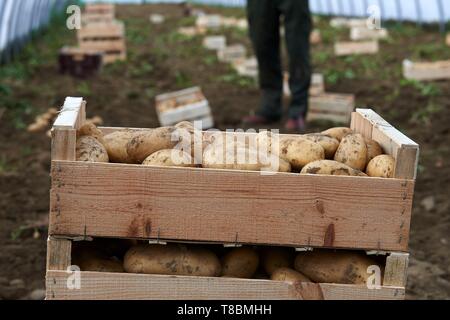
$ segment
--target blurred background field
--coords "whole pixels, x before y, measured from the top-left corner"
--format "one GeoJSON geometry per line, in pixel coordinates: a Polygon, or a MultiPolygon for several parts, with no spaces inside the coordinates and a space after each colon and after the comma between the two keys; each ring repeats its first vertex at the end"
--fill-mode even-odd
{"type": "MultiPolygon", "coordinates": [[[[44,287],[47,219],[49,202],[50,141],[45,132],[30,134],[26,129],[36,116],[51,107],[60,107],[66,96],[82,96],[88,101],[88,117],[101,116],[106,126],[133,127],[155,127],[159,125],[155,110],[154,97],[159,94],[197,85],[201,86],[210,103],[216,125],[219,129],[240,128],[242,118],[258,105],[259,91],[253,79],[240,76],[227,64],[219,63],[215,54],[202,47],[202,37],[187,37],[177,33],[178,27],[195,25],[195,17],[183,17],[181,6],[172,4],[146,4],[142,5],[121,5],[117,7],[117,18],[125,22],[128,60],[105,66],[100,74],[92,78],[80,79],[58,74],[58,50],[65,45],[76,45],[76,33],[67,29],[64,15],[55,16],[42,33],[34,37],[12,61],[0,66],[0,222],[0,299],[34,298],[44,287]],[[161,24],[150,24],[149,16],[155,13],[163,14],[167,20],[161,24]]],[[[370,107],[422,146],[417,182],[410,240],[411,258],[407,293],[409,298],[450,298],[450,201],[449,194],[450,162],[450,81],[430,82],[425,83],[403,79],[402,61],[406,59],[432,61],[450,59],[450,52],[437,25],[427,25],[420,27],[415,23],[386,22],[391,37],[381,43],[379,55],[369,56],[336,57],[333,52],[334,40],[346,38],[349,30],[330,28],[329,18],[317,17],[315,27],[321,30],[323,42],[312,47],[314,71],[324,73],[327,91],[355,94],[357,107],[370,107]]],[[[229,43],[242,43],[251,51],[247,31],[229,28],[210,33],[226,35],[229,43]]],[[[246,12],[241,8],[197,6],[206,12],[243,18],[246,12]]],[[[308,130],[313,131],[330,127],[334,123],[313,123],[308,130]]]]}

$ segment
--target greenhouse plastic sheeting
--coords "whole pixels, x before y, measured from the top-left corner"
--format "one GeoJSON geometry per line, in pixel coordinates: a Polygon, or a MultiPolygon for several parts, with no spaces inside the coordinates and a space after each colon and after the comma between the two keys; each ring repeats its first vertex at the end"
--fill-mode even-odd
{"type": "MultiPolygon", "coordinates": [[[[406,20],[421,22],[442,22],[450,20],[450,0],[310,0],[310,5],[313,12],[317,14],[340,16],[369,16],[368,9],[371,5],[377,5],[380,9],[382,19],[406,20]]],[[[189,2],[213,5],[238,6],[244,6],[247,0],[193,0],[189,2]]],[[[117,0],[107,2],[120,3],[140,3],[165,2],[170,3],[183,2],[178,0],[117,0]]],[[[87,0],[84,2],[95,2],[95,0],[87,0]]]]}
{"type": "Polygon", "coordinates": [[[62,10],[67,0],[0,0],[0,61],[9,60],[13,54],[17,52],[28,39],[31,32],[48,23],[52,10],[62,10]]]}

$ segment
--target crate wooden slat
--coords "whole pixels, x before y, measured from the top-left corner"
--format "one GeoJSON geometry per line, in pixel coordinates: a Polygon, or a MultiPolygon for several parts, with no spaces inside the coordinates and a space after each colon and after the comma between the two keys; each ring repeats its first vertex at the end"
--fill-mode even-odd
{"type": "Polygon", "coordinates": [[[82,20],[84,24],[87,24],[101,22],[112,22],[115,18],[115,4],[99,3],[87,3],[84,12],[82,15],[82,20]]]}
{"type": "Polygon", "coordinates": [[[256,79],[259,75],[258,62],[256,57],[252,57],[250,58],[241,60],[237,60],[233,62],[233,66],[236,71],[239,75],[256,79]]]}
{"type": "Polygon", "coordinates": [[[403,63],[403,74],[406,79],[422,81],[442,80],[446,79],[450,79],[450,60],[433,62],[413,62],[406,59],[403,63]]]}
{"type": "Polygon", "coordinates": [[[203,45],[206,49],[213,50],[221,50],[225,48],[226,46],[226,37],[224,36],[207,36],[209,37],[205,37],[203,41],[203,45]]]}
{"type": "Polygon", "coordinates": [[[67,286],[68,274],[63,271],[49,271],[46,276],[47,300],[152,300],[264,300],[402,300],[406,296],[404,287],[383,287],[371,290],[363,285],[321,284],[299,283],[291,284],[282,282],[263,280],[252,280],[217,278],[196,278],[172,276],[159,276],[132,274],[81,272],[81,290],[69,290],[67,286]]]}
{"type": "Polygon", "coordinates": [[[222,17],[219,15],[202,15],[197,18],[196,22],[196,26],[199,28],[204,29],[219,29],[222,25],[222,17]]]}
{"type": "Polygon", "coordinates": [[[335,43],[334,51],[337,56],[359,55],[368,54],[375,54],[379,52],[379,45],[378,41],[362,41],[360,42],[339,42],[335,43]]]}
{"type": "Polygon", "coordinates": [[[200,87],[194,87],[175,92],[158,95],[156,98],[156,111],[161,125],[164,126],[174,125],[182,121],[202,121],[203,129],[210,129],[214,124],[209,104],[200,87]]]}
{"type": "Polygon", "coordinates": [[[352,113],[355,107],[355,100],[354,95],[349,94],[327,93],[323,93],[310,97],[310,104],[307,119],[308,121],[323,120],[334,121],[332,122],[347,124],[350,122],[352,113]]]}
{"type": "Polygon", "coordinates": [[[355,19],[341,18],[337,17],[339,18],[334,18],[330,20],[330,26],[336,28],[347,27],[345,28],[360,27],[366,27],[367,25],[367,20],[365,19],[355,19]]]}
{"type": "Polygon", "coordinates": [[[73,76],[80,77],[86,77],[98,73],[101,69],[103,62],[103,52],[96,50],[90,50],[73,47],[64,47],[60,50],[58,59],[59,63],[60,72],[64,74],[67,73],[73,76]]]}

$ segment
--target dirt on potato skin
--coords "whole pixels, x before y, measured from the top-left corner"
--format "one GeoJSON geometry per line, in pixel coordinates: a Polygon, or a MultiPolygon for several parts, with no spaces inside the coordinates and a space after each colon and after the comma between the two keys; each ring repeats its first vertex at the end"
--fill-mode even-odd
{"type": "MultiPolygon", "coordinates": [[[[257,106],[259,99],[259,90],[247,80],[235,76],[228,65],[217,63],[213,54],[201,48],[201,38],[188,39],[176,35],[175,30],[179,25],[193,23],[188,19],[180,20],[183,11],[177,5],[128,5],[118,7],[118,18],[125,20],[127,27],[128,62],[105,67],[101,74],[88,79],[76,79],[58,74],[55,49],[63,45],[75,43],[75,34],[59,26],[61,34],[44,35],[44,40],[36,40],[32,45],[37,60],[30,75],[23,79],[10,76],[0,79],[0,84],[11,88],[10,101],[26,101],[31,107],[31,113],[24,112],[22,119],[26,124],[31,123],[35,115],[44,112],[50,107],[60,106],[66,96],[83,96],[88,102],[88,117],[100,115],[108,126],[135,127],[154,127],[159,126],[154,107],[154,95],[194,85],[201,86],[212,107],[217,128],[241,128],[241,119],[257,106]],[[164,13],[168,19],[163,25],[152,26],[147,19],[151,13],[164,13]]],[[[416,185],[410,239],[411,257],[407,293],[409,299],[450,299],[450,200],[448,188],[450,173],[449,156],[450,128],[450,81],[434,82],[432,86],[418,88],[411,84],[402,84],[401,63],[405,57],[435,58],[433,52],[441,59],[450,58],[440,50],[430,51],[424,44],[434,45],[442,40],[435,30],[415,32],[412,38],[395,29],[392,33],[396,40],[382,43],[381,53],[374,58],[337,58],[332,55],[332,37],[326,36],[325,43],[312,48],[315,70],[325,72],[328,92],[356,93],[358,106],[370,106],[387,120],[421,145],[420,167],[416,185]],[[421,202],[431,196],[435,204],[425,209],[421,202]],[[438,94],[429,94],[436,88],[440,89],[438,94]]],[[[44,288],[46,247],[46,236],[45,220],[49,212],[50,166],[50,141],[44,132],[32,134],[17,126],[15,113],[8,109],[0,118],[0,299],[17,299],[28,298],[31,291],[44,288]],[[23,226],[32,226],[20,232],[23,226]]],[[[226,30],[229,43],[242,42],[250,49],[250,43],[244,32],[226,30]]],[[[224,14],[244,16],[243,10],[207,8],[208,12],[220,12],[224,14]]],[[[311,132],[325,129],[333,124],[318,123],[309,126],[311,132]]],[[[326,20],[321,20],[319,26],[327,29],[326,20]]],[[[273,128],[281,128],[284,123],[278,123],[273,128]]]]}

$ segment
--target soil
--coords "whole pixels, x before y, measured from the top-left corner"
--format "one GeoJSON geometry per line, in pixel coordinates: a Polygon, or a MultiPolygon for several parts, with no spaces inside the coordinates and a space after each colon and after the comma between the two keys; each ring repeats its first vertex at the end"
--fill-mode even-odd
{"type": "MultiPolygon", "coordinates": [[[[177,34],[176,29],[182,25],[193,25],[194,19],[182,17],[182,10],[177,5],[127,5],[118,7],[118,17],[127,23],[128,62],[106,66],[99,75],[86,79],[75,79],[57,72],[57,50],[64,45],[75,44],[75,32],[65,29],[63,19],[55,20],[41,36],[32,41],[14,63],[0,68],[0,299],[29,299],[38,290],[44,288],[47,227],[49,200],[50,139],[44,133],[28,133],[23,126],[32,122],[35,116],[46,111],[50,107],[61,106],[66,96],[83,96],[88,102],[88,117],[101,116],[107,126],[138,127],[157,127],[158,123],[154,107],[154,95],[200,84],[211,105],[217,128],[241,128],[241,119],[258,106],[259,92],[253,81],[236,75],[228,65],[217,62],[214,54],[201,48],[202,37],[190,39],[177,34]],[[152,25],[149,21],[150,13],[163,13],[167,19],[162,25],[152,25]]],[[[411,256],[407,294],[409,299],[450,299],[450,195],[448,186],[450,181],[450,81],[434,82],[426,85],[402,80],[401,65],[404,58],[423,59],[450,59],[450,53],[435,28],[418,29],[415,25],[390,25],[391,40],[382,43],[380,54],[370,57],[336,58],[332,55],[333,39],[346,33],[330,29],[327,20],[323,18],[316,24],[322,31],[324,43],[312,48],[315,70],[325,74],[328,92],[355,93],[358,106],[370,106],[392,124],[421,145],[421,154],[416,188],[410,239],[411,256]]],[[[250,43],[245,31],[225,30],[229,43],[242,42],[250,49],[250,43]]],[[[209,11],[244,17],[245,13],[239,9],[205,8],[209,11]]],[[[309,130],[316,131],[334,125],[329,123],[310,124],[309,130]]]]}

